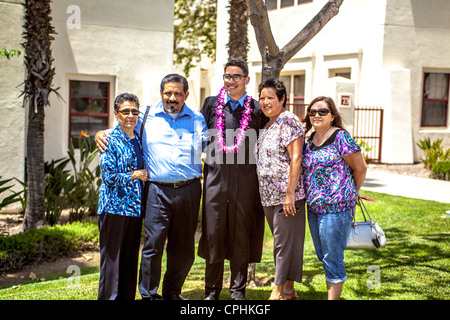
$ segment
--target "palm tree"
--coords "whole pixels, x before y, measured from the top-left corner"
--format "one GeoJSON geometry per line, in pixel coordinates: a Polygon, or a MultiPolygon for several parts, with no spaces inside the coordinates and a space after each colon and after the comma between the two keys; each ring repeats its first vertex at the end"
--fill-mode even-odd
{"type": "Polygon", "coordinates": [[[229,21],[229,41],[226,46],[228,47],[228,59],[242,59],[243,61],[247,61],[248,43],[248,23],[247,4],[245,0],[229,0],[229,9],[228,11],[230,16],[229,21]]]}
{"type": "Polygon", "coordinates": [[[49,104],[48,97],[51,91],[56,92],[52,87],[52,81],[56,71],[52,66],[52,60],[51,44],[55,31],[51,24],[51,0],[25,0],[25,19],[23,35],[24,39],[26,75],[24,91],[20,94],[24,96],[24,107],[28,106],[28,117],[26,161],[27,175],[27,201],[23,225],[23,231],[43,225],[45,220],[45,204],[44,195],[45,191],[44,168],[44,121],[45,113],[43,108],[49,104]]]}

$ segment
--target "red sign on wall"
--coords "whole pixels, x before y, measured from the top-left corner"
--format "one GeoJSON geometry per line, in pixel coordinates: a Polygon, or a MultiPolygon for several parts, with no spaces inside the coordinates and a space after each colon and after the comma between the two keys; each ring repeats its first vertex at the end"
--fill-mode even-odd
{"type": "Polygon", "coordinates": [[[340,100],[340,106],[343,107],[350,107],[351,100],[351,96],[349,95],[341,95],[340,100]]]}

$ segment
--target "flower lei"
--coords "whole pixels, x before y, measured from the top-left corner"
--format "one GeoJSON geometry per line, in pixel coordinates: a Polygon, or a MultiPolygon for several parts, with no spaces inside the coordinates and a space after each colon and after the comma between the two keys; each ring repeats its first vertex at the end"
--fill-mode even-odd
{"type": "Polygon", "coordinates": [[[217,117],[215,127],[217,129],[216,138],[218,149],[226,153],[230,153],[232,152],[236,153],[243,142],[245,138],[245,133],[248,128],[248,124],[251,120],[251,114],[252,110],[250,106],[252,99],[248,94],[244,102],[244,109],[242,112],[242,118],[241,118],[239,131],[235,138],[235,144],[227,147],[224,137],[224,129],[225,117],[223,112],[225,93],[226,91],[224,87],[222,87],[217,98],[219,102],[216,108],[216,113],[217,117]]]}

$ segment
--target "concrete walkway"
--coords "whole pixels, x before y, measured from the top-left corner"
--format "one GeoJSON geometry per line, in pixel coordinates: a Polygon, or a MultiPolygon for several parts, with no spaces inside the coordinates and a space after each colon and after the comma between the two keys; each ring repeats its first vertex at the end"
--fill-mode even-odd
{"type": "Polygon", "coordinates": [[[367,172],[365,181],[362,187],[363,190],[366,190],[383,193],[421,199],[437,201],[445,203],[450,203],[450,181],[446,181],[396,174],[375,170],[370,170],[370,167],[367,172]]]}

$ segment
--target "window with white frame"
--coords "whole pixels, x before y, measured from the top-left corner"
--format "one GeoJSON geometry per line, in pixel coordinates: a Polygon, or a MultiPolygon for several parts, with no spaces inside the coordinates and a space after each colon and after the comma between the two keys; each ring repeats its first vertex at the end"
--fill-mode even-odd
{"type": "Polygon", "coordinates": [[[286,108],[298,116],[302,118],[305,112],[305,74],[287,74],[283,73],[280,77],[280,79],[285,85],[287,92],[288,97],[287,102],[286,108]]]}
{"type": "Polygon", "coordinates": [[[424,73],[424,79],[422,108],[421,127],[446,127],[447,125],[448,108],[449,86],[449,80],[450,74],[444,73],[424,73]]]}
{"type": "Polygon", "coordinates": [[[312,0],[265,0],[265,4],[266,4],[268,10],[273,10],[296,6],[312,2],[312,0]]]}
{"type": "MultiPolygon", "coordinates": [[[[94,137],[96,132],[109,127],[110,99],[110,82],[70,80],[69,83],[70,88],[69,93],[69,138],[74,137],[80,137],[83,133],[92,137],[94,137]]],[[[76,143],[75,138],[74,143],[75,145],[76,143]]]]}

